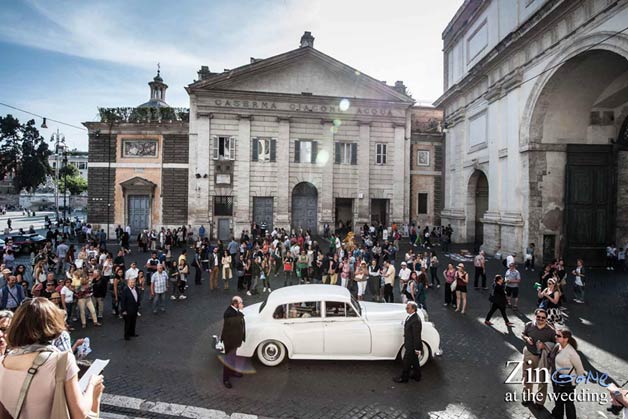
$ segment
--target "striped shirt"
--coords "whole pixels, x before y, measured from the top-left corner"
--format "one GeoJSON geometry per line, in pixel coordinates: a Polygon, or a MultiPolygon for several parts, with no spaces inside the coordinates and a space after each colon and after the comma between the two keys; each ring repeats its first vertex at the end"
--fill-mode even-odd
{"type": "Polygon", "coordinates": [[[154,287],[154,292],[158,294],[165,293],[167,289],[168,274],[163,271],[161,273],[158,271],[151,276],[151,280],[154,287]]]}

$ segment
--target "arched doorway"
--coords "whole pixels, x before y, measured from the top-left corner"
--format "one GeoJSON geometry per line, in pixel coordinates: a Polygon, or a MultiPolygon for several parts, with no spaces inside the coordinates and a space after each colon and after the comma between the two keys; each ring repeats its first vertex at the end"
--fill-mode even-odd
{"type": "Polygon", "coordinates": [[[316,187],[310,183],[306,182],[301,182],[295,186],[292,192],[292,211],[291,224],[294,229],[309,229],[313,232],[317,232],[317,215],[318,195],[316,187]]]}
{"type": "Polygon", "coordinates": [[[628,104],[628,61],[624,56],[600,46],[570,57],[549,76],[541,81],[530,119],[529,134],[530,152],[526,155],[529,165],[528,242],[544,243],[543,255],[547,260],[562,255],[570,265],[577,257],[585,257],[589,266],[603,265],[606,245],[618,236],[617,212],[621,212],[621,200],[618,196],[622,160],[617,141],[628,104]]]}
{"type": "Polygon", "coordinates": [[[482,220],[489,207],[489,186],[487,176],[480,170],[475,170],[471,176],[468,183],[468,200],[466,208],[467,230],[467,237],[469,242],[473,242],[476,249],[480,249],[484,241],[484,228],[482,220]]]}

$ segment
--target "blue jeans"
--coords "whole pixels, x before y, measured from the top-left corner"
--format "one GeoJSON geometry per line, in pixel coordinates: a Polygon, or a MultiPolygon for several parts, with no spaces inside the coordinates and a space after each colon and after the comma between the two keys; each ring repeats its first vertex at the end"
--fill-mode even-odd
{"type": "Polygon", "coordinates": [[[166,294],[165,292],[163,293],[155,293],[152,303],[153,309],[153,313],[157,313],[157,311],[158,307],[163,313],[165,311],[166,299],[166,294]]]}

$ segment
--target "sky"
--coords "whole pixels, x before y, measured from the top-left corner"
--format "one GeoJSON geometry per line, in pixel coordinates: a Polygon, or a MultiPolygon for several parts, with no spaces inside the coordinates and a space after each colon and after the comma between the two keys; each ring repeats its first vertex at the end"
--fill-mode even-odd
{"type": "MultiPolygon", "coordinates": [[[[149,96],[148,82],[153,78],[159,61],[163,79],[169,86],[165,100],[172,106],[190,107],[184,87],[194,80],[201,65],[206,65],[214,72],[247,64],[250,57],[265,58],[297,48],[303,31],[311,31],[315,39],[315,48],[377,79],[393,84],[397,80],[403,80],[417,103],[430,104],[442,94],[443,81],[442,32],[463,0],[389,0],[385,2],[369,0],[182,0],[176,1],[148,0],[69,1],[63,0],[0,0],[0,101],[54,119],[80,126],[81,122],[97,120],[97,107],[136,106],[147,101],[149,96]]],[[[40,131],[47,140],[58,127],[71,147],[87,151],[87,132],[47,121],[48,128],[40,131]]],[[[31,116],[0,106],[0,115],[11,114],[25,121],[31,116]]]]}

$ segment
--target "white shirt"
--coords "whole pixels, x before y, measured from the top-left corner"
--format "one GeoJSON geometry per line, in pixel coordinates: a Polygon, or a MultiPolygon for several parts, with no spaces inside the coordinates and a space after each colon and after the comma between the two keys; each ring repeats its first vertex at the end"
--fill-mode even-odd
{"type": "Polygon", "coordinates": [[[405,267],[400,269],[398,275],[400,279],[400,280],[404,281],[404,282],[408,280],[411,274],[411,270],[409,268],[405,267]]]}
{"type": "Polygon", "coordinates": [[[74,292],[70,289],[68,289],[65,285],[61,290],[60,294],[64,297],[65,301],[66,304],[71,303],[73,302],[73,298],[74,292]]]}
{"type": "Polygon", "coordinates": [[[125,273],[125,279],[128,280],[134,278],[136,279],[138,277],[139,273],[139,269],[137,268],[129,268],[125,273]]]}
{"type": "Polygon", "coordinates": [[[130,289],[130,290],[136,302],[138,301],[138,297],[137,292],[135,287],[131,288],[130,289]]]}

